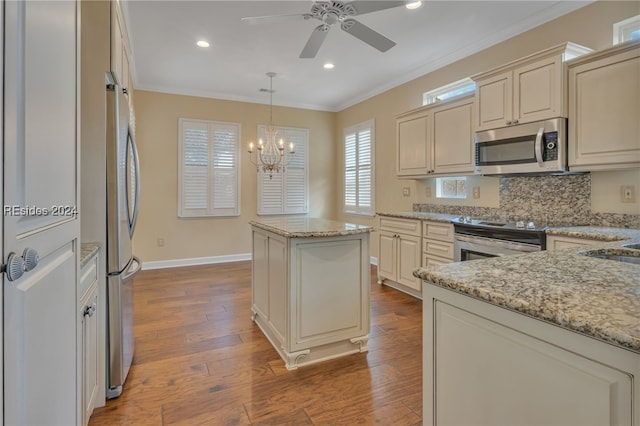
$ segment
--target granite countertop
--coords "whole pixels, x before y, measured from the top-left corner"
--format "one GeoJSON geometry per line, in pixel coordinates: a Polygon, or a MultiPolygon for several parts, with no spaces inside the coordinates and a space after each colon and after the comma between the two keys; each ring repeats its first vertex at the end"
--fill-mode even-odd
{"type": "MultiPolygon", "coordinates": [[[[454,263],[436,267],[416,269],[415,276],[438,285],[560,326],[615,345],[640,353],[640,269],[638,265],[585,256],[578,253],[590,250],[617,249],[630,242],[640,242],[640,231],[614,229],[613,235],[626,234],[633,237],[622,242],[603,242],[589,247],[573,248],[454,263]]],[[[607,228],[580,227],[581,231],[571,228],[559,228],[552,230],[552,234],[594,238],[607,233],[607,228]]]]}
{"type": "Polygon", "coordinates": [[[568,237],[583,238],[604,241],[617,241],[631,239],[640,240],[640,230],[636,229],[603,227],[585,226],[578,226],[572,227],[568,226],[566,227],[551,227],[546,230],[547,235],[567,236],[568,237]]]}
{"type": "Polygon", "coordinates": [[[249,222],[252,226],[269,231],[288,238],[302,238],[323,237],[344,236],[371,232],[373,228],[369,226],[335,221],[331,220],[316,218],[266,218],[249,222]]]}
{"type": "Polygon", "coordinates": [[[392,213],[382,212],[378,212],[377,215],[384,216],[402,218],[410,219],[427,220],[438,222],[450,223],[454,219],[458,218],[460,215],[443,214],[439,213],[417,212],[400,212],[392,213]]]}
{"type": "Polygon", "coordinates": [[[80,256],[81,268],[85,266],[94,255],[100,250],[101,246],[99,243],[89,242],[85,243],[81,243],[81,249],[80,256]]]}

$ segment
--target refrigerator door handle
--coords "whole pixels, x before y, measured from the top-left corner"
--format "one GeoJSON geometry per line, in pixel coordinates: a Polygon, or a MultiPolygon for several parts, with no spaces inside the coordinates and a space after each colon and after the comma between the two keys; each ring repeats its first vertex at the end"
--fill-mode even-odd
{"type": "MultiPolygon", "coordinates": [[[[138,216],[140,199],[140,171],[139,158],[137,146],[129,127],[127,134],[128,141],[131,145],[133,157],[135,174],[135,194],[133,210],[132,217],[130,218],[129,229],[129,233],[132,238],[133,236],[138,216]]],[[[131,190],[130,189],[130,185],[127,185],[127,191],[131,190]]],[[[127,201],[129,198],[127,196],[127,201]]]]}
{"type": "Polygon", "coordinates": [[[138,257],[134,255],[132,258],[132,264],[135,263],[136,265],[134,269],[132,270],[127,270],[122,278],[124,282],[126,280],[127,280],[135,275],[140,271],[142,267],[142,263],[138,257]]]}

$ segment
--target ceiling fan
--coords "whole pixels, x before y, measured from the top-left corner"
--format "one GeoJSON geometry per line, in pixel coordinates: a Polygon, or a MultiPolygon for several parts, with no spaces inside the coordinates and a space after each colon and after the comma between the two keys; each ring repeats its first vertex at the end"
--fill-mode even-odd
{"type": "Polygon", "coordinates": [[[310,13],[277,15],[242,18],[242,21],[249,23],[269,23],[280,22],[292,19],[304,18],[305,20],[314,19],[323,22],[314,29],[299,57],[304,58],[314,58],[319,50],[326,37],[327,33],[334,24],[339,23],[341,29],[380,51],[385,52],[393,47],[396,43],[367,26],[357,21],[353,17],[377,11],[406,5],[410,1],[382,1],[378,0],[362,1],[358,0],[350,1],[314,1],[310,13]]]}

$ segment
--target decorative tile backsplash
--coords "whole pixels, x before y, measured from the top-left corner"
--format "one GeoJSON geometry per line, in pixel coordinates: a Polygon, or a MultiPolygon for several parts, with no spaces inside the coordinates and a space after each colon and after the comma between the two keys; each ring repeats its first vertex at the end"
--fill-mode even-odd
{"type": "Polygon", "coordinates": [[[640,215],[607,213],[593,213],[590,208],[591,174],[580,174],[582,175],[500,177],[500,207],[496,208],[431,204],[413,204],[413,211],[429,212],[460,215],[505,221],[531,220],[551,226],[578,225],[585,225],[619,227],[640,229],[640,215]]]}

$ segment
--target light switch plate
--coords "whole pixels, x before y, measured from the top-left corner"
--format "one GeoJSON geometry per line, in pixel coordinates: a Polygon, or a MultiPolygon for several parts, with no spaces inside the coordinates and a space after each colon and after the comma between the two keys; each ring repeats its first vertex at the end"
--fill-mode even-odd
{"type": "Polygon", "coordinates": [[[621,185],[620,188],[620,194],[621,202],[624,203],[636,203],[635,186],[633,185],[621,185]]]}
{"type": "Polygon", "coordinates": [[[403,196],[407,197],[410,196],[410,188],[408,187],[403,187],[403,196]]]}

